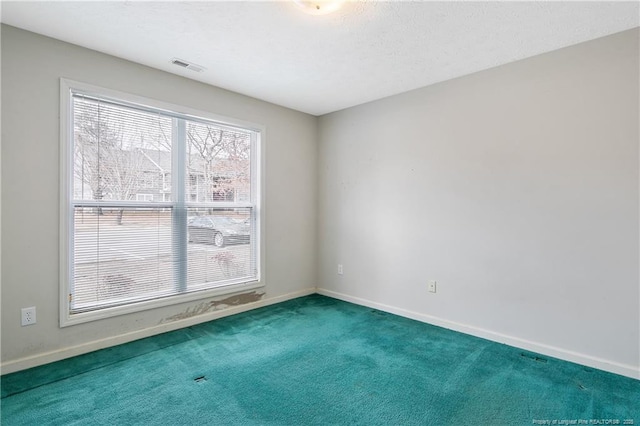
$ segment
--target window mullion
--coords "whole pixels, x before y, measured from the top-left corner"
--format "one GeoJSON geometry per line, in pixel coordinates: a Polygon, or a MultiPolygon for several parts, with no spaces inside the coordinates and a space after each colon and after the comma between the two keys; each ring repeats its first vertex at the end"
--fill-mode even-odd
{"type": "Polygon", "coordinates": [[[176,291],[180,293],[186,292],[187,288],[187,250],[188,246],[187,237],[187,213],[185,201],[185,180],[186,176],[185,169],[186,161],[185,157],[186,145],[186,124],[185,119],[173,118],[172,123],[172,157],[171,190],[174,207],[172,211],[172,246],[174,265],[174,283],[176,291]]]}

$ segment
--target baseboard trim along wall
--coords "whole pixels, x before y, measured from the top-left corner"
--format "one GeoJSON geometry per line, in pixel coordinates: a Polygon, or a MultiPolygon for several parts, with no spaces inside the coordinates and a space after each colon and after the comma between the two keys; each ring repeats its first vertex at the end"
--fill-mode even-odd
{"type": "Polygon", "coordinates": [[[567,350],[510,336],[484,329],[443,319],[436,317],[407,310],[336,292],[329,290],[318,288],[317,293],[326,296],[375,309],[455,331],[525,350],[594,368],[617,374],[636,379],[640,379],[640,368],[629,365],[625,365],[567,350]]]}
{"type": "Polygon", "coordinates": [[[200,315],[124,334],[79,345],[15,360],[0,364],[0,370],[2,374],[7,374],[114,346],[153,336],[255,309],[316,293],[348,302],[380,310],[386,312],[481,338],[583,365],[640,380],[640,369],[630,365],[625,365],[559,348],[534,342],[476,327],[451,321],[428,315],[419,313],[324,289],[307,288],[299,291],[200,315]]]}
{"type": "Polygon", "coordinates": [[[167,323],[160,324],[156,326],[83,344],[19,359],[0,364],[0,370],[2,374],[7,374],[46,364],[75,356],[153,336],[221,318],[255,309],[316,293],[316,288],[308,288],[302,290],[278,296],[203,314],[167,323]]]}

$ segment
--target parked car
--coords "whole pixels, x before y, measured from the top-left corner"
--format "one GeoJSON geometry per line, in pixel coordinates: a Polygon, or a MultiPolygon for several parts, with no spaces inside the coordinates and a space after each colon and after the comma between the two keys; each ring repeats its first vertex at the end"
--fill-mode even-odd
{"type": "Polygon", "coordinates": [[[234,219],[226,216],[219,216],[211,215],[209,216],[198,216],[189,220],[188,225],[188,241],[200,243],[212,244],[218,247],[222,247],[228,244],[248,243],[250,239],[250,224],[249,220],[234,219]]]}

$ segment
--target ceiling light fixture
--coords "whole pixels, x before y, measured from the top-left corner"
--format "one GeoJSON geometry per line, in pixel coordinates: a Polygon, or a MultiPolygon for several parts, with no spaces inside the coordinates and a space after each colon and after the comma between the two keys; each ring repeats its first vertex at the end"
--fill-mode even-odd
{"type": "Polygon", "coordinates": [[[341,8],[345,0],[293,0],[295,4],[299,7],[306,13],[313,15],[325,15],[336,11],[341,8]]]}

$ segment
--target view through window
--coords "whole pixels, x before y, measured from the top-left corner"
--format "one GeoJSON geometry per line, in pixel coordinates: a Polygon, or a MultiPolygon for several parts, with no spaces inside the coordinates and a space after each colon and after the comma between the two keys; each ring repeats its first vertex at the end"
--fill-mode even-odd
{"type": "Polygon", "coordinates": [[[71,127],[68,140],[70,157],[69,226],[68,281],[69,317],[77,314],[258,280],[257,151],[258,131],[105,98],[71,90],[71,127]]]}

